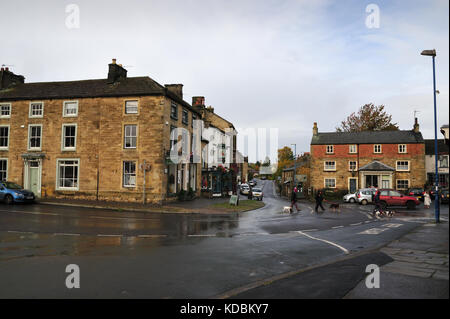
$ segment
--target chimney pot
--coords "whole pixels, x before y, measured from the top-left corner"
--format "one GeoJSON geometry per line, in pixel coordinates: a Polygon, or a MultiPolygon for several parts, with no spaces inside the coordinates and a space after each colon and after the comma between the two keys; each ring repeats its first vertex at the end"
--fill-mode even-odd
{"type": "Polygon", "coordinates": [[[112,59],[112,64],[116,64],[116,59],[114,59],[116,58],[112,59]]]}
{"type": "Polygon", "coordinates": [[[6,66],[5,71],[9,71],[9,67],[7,67],[6,66]]]}

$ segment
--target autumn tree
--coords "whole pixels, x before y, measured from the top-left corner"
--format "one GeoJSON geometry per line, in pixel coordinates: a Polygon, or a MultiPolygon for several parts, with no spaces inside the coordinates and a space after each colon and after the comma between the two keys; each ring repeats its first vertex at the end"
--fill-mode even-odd
{"type": "Polygon", "coordinates": [[[396,123],[392,123],[392,115],[390,115],[384,110],[385,106],[383,105],[376,106],[371,103],[365,105],[361,107],[357,113],[352,113],[346,120],[342,121],[340,127],[335,128],[337,132],[359,132],[364,131],[385,130],[389,130],[394,131],[399,129],[398,124],[396,123]]]}
{"type": "Polygon", "coordinates": [[[274,175],[277,176],[281,176],[281,173],[283,169],[293,164],[294,159],[294,155],[292,149],[286,146],[281,149],[278,149],[278,157],[277,170],[274,175]]]}

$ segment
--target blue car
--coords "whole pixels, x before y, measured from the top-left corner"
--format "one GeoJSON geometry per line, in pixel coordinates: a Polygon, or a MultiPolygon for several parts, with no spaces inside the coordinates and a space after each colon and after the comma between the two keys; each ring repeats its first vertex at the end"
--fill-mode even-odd
{"type": "Polygon", "coordinates": [[[5,181],[0,182],[0,201],[4,201],[8,204],[11,204],[15,202],[32,202],[36,199],[34,193],[28,190],[24,190],[21,186],[11,182],[5,181]]]}

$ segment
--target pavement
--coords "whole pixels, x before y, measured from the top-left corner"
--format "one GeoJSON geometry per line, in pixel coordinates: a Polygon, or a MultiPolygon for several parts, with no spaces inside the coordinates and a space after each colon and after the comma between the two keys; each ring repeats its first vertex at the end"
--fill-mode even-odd
{"type": "Polygon", "coordinates": [[[449,234],[448,222],[444,221],[438,224],[434,223],[424,224],[398,239],[391,242],[380,249],[350,256],[342,260],[303,271],[294,274],[253,288],[228,297],[236,299],[394,299],[449,299],[449,248],[448,244],[449,234]],[[374,264],[378,266],[380,271],[380,288],[367,288],[366,279],[370,273],[366,273],[366,265],[374,264]]]}

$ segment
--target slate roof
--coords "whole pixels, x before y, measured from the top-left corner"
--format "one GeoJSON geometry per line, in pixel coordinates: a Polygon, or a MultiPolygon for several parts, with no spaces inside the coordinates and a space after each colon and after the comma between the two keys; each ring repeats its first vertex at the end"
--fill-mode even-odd
{"type": "Polygon", "coordinates": [[[394,168],[382,163],[378,161],[374,161],[370,163],[365,165],[358,170],[360,171],[395,171],[395,169],[394,168]]]}
{"type": "Polygon", "coordinates": [[[348,144],[398,144],[402,143],[406,144],[425,143],[421,133],[416,133],[412,130],[400,130],[398,131],[374,131],[352,132],[342,132],[320,133],[312,137],[311,145],[325,145],[348,144]]]}
{"type": "Polygon", "coordinates": [[[0,102],[23,100],[69,99],[82,98],[109,97],[143,96],[156,95],[165,95],[195,112],[201,115],[198,111],[193,109],[190,104],[183,100],[149,77],[128,77],[110,84],[108,83],[108,79],[99,79],[75,81],[49,82],[40,82],[19,84],[6,89],[0,90],[0,102]]]}
{"type": "MultiPolygon", "coordinates": [[[[434,139],[426,139],[425,142],[425,154],[428,155],[433,155],[435,154],[435,150],[434,139]]],[[[438,154],[449,154],[449,145],[445,144],[445,140],[443,139],[438,139],[438,154]]]]}

